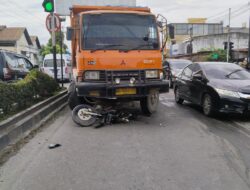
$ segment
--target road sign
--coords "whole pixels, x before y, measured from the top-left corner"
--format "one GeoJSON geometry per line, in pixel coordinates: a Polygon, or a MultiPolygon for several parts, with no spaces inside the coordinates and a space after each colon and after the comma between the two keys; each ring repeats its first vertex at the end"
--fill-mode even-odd
{"type": "MultiPolygon", "coordinates": [[[[49,14],[46,19],[46,26],[48,31],[51,32],[52,32],[53,28],[53,25],[52,20],[53,16],[50,14],[49,14]]],[[[54,14],[55,31],[56,32],[60,31],[61,24],[60,19],[60,17],[56,14],[54,14]]]]}

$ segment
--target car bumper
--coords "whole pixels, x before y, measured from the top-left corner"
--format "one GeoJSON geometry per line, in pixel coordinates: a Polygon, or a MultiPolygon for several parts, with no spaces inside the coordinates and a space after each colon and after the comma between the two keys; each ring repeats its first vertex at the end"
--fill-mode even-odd
{"type": "Polygon", "coordinates": [[[138,98],[145,97],[149,94],[151,90],[159,90],[160,93],[164,93],[169,92],[169,81],[165,80],[161,81],[156,81],[148,83],[142,84],[136,84],[132,85],[128,84],[121,84],[117,85],[111,84],[101,83],[81,82],[76,83],[76,89],[78,96],[84,97],[109,99],[126,98],[130,98],[134,99],[138,98]],[[133,89],[135,93],[126,94],[126,92],[123,94],[117,95],[117,90],[122,90],[120,89],[129,90],[133,89]]]}
{"type": "Polygon", "coordinates": [[[245,100],[237,98],[231,98],[223,97],[222,99],[221,97],[220,103],[219,112],[226,113],[238,113],[242,114],[248,112],[250,112],[250,101],[245,100]]]}

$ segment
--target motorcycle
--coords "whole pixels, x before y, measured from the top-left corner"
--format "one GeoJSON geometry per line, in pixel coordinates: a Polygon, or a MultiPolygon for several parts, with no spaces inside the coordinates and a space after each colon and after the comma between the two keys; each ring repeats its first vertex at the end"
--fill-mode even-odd
{"type": "Polygon", "coordinates": [[[110,125],[113,123],[119,123],[119,122],[123,123],[127,123],[133,118],[133,114],[127,112],[120,109],[117,110],[112,108],[113,107],[108,107],[104,109],[99,105],[98,105],[94,107],[89,105],[83,104],[75,107],[72,112],[72,118],[75,123],[80,126],[84,127],[88,127],[92,126],[94,127],[98,127],[106,125],[110,125]]]}

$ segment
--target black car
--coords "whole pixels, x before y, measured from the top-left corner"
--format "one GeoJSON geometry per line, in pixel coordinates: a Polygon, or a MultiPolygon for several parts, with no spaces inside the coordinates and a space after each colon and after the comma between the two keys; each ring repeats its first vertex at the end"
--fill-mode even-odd
{"type": "Polygon", "coordinates": [[[230,63],[206,62],[201,63],[195,63],[190,65],[186,67],[183,71],[178,77],[174,86],[175,99],[177,103],[182,104],[184,100],[186,100],[195,104],[202,106],[204,114],[208,116],[213,116],[216,112],[233,113],[244,113],[250,111],[250,73],[244,69],[237,65],[230,63]]]}
{"type": "Polygon", "coordinates": [[[179,74],[180,74],[183,69],[184,68],[193,63],[189,60],[181,59],[173,59],[169,60],[166,60],[163,64],[163,68],[165,72],[165,77],[168,81],[169,79],[169,84],[170,88],[172,88],[175,81],[178,75],[179,74]]]}
{"type": "Polygon", "coordinates": [[[16,53],[3,50],[0,50],[0,80],[5,81],[10,81],[24,78],[29,72],[32,68],[38,68],[32,64],[27,57],[16,53]]]}

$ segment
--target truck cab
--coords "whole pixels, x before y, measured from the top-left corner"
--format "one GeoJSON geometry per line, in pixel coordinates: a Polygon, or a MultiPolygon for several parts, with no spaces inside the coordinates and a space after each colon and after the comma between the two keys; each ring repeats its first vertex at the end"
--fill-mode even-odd
{"type": "Polygon", "coordinates": [[[156,111],[159,100],[159,94],[169,92],[169,83],[163,79],[162,61],[162,50],[159,29],[155,15],[152,14],[148,8],[128,7],[105,7],[73,6],[71,13],[71,26],[68,30],[68,37],[72,42],[72,59],[73,81],[69,89],[69,105],[72,109],[79,104],[88,99],[106,101],[110,100],[123,101],[139,100],[143,113],[150,114],[156,111]]]}

